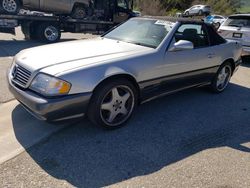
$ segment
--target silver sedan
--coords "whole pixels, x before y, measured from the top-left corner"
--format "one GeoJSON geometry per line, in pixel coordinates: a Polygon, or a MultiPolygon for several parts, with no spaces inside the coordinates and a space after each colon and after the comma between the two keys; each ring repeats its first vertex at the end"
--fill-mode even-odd
{"type": "Polygon", "coordinates": [[[231,77],[241,63],[241,55],[242,45],[238,42],[226,40],[217,34],[213,27],[202,22],[197,21],[181,20],[172,22],[162,18],[133,18],[99,38],[88,40],[83,40],[43,46],[25,50],[16,55],[8,76],[10,89],[18,101],[31,113],[39,119],[58,121],[85,115],[95,124],[109,128],[120,127],[130,118],[137,105],[151,100],[155,98],[193,87],[208,86],[215,92],[219,93],[225,90],[229,83],[231,77]]]}

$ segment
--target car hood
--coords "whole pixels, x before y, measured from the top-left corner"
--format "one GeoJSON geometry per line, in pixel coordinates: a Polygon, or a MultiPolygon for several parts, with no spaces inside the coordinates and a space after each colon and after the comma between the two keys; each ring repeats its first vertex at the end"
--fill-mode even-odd
{"type": "Polygon", "coordinates": [[[60,72],[80,67],[88,66],[92,64],[100,63],[105,61],[130,56],[135,54],[145,52],[153,49],[150,48],[133,44],[110,39],[96,38],[97,39],[83,40],[73,41],[69,42],[65,42],[37,47],[24,50],[17,54],[15,58],[15,62],[19,65],[23,67],[32,72],[41,70],[47,68],[58,66],[61,69],[59,70],[54,69],[55,73],[49,73],[54,75],[60,72]]]}

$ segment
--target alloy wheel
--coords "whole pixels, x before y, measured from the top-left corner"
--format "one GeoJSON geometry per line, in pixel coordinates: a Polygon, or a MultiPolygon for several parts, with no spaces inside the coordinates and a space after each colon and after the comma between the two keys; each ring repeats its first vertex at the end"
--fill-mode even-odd
{"type": "Polygon", "coordinates": [[[228,65],[227,65],[221,69],[217,77],[216,88],[217,86],[218,91],[222,91],[226,88],[229,83],[232,72],[231,74],[231,67],[228,65]]]}
{"type": "Polygon", "coordinates": [[[102,119],[107,125],[112,126],[117,126],[125,122],[130,116],[134,108],[135,102],[135,97],[133,91],[128,87],[124,85],[120,85],[113,88],[107,92],[102,101],[100,109],[100,114],[102,119]]]}
{"type": "Polygon", "coordinates": [[[44,31],[44,35],[46,38],[47,39],[50,41],[56,41],[59,35],[58,30],[56,27],[52,26],[48,26],[44,31]]]}
{"type": "Polygon", "coordinates": [[[2,6],[4,10],[8,12],[13,13],[17,11],[17,6],[18,8],[16,1],[14,0],[3,0],[2,2],[2,6]]]}

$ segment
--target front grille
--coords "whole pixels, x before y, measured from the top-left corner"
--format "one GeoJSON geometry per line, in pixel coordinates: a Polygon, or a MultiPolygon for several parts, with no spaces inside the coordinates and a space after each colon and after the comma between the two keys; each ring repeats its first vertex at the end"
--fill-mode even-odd
{"type": "Polygon", "coordinates": [[[18,65],[14,65],[16,66],[14,67],[12,72],[13,80],[13,81],[19,85],[23,86],[24,87],[26,86],[31,76],[31,72],[24,68],[18,65]]]}

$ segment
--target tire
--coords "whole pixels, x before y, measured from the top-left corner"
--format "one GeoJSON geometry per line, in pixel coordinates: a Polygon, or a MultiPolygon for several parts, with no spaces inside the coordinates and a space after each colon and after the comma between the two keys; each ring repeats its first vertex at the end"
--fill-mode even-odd
{"type": "Polygon", "coordinates": [[[230,81],[232,74],[232,68],[231,63],[227,62],[227,63],[222,64],[218,71],[217,72],[211,83],[210,87],[214,93],[220,93],[224,91],[227,87],[230,81]]]}
{"type": "Polygon", "coordinates": [[[38,36],[37,38],[37,34],[34,29],[36,27],[31,26],[21,25],[21,30],[24,35],[26,41],[27,40],[37,40],[38,36]]]}
{"type": "Polygon", "coordinates": [[[5,12],[9,14],[18,14],[21,7],[21,4],[19,0],[1,0],[0,3],[1,1],[1,6],[4,12],[5,12]]]}
{"type": "Polygon", "coordinates": [[[36,33],[36,35],[40,41],[48,43],[54,43],[59,41],[61,37],[61,32],[58,25],[53,23],[43,23],[39,25],[38,25],[36,33]]]}
{"type": "Polygon", "coordinates": [[[87,10],[83,5],[75,5],[75,8],[74,6],[73,10],[71,14],[71,17],[75,19],[82,19],[86,17],[88,15],[87,10]]]}
{"type": "Polygon", "coordinates": [[[135,109],[138,103],[138,96],[137,91],[135,87],[132,83],[125,79],[117,79],[119,80],[109,81],[105,82],[98,87],[95,91],[91,99],[87,115],[90,121],[94,124],[100,126],[104,128],[112,129],[119,128],[125,124],[129,120],[135,109]]]}

